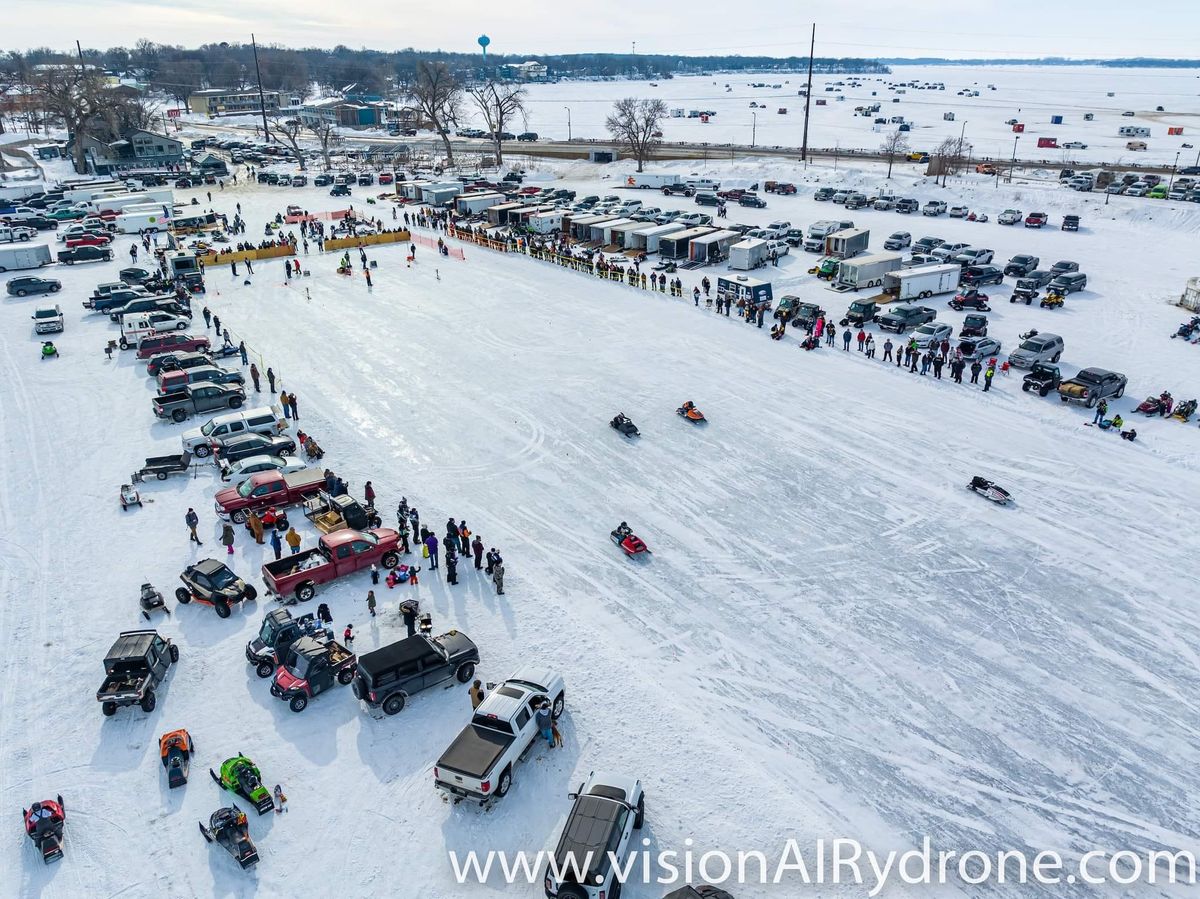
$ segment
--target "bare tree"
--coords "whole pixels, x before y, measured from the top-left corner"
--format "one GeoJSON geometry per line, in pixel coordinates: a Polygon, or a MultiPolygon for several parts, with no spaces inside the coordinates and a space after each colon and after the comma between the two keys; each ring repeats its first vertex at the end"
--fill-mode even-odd
{"type": "Polygon", "coordinates": [[[654,147],[659,141],[661,123],[668,113],[667,105],[663,100],[657,99],[626,97],[615,102],[611,113],[606,118],[606,128],[615,140],[619,141],[637,161],[637,171],[641,172],[654,147]]]}
{"type": "Polygon", "coordinates": [[[938,167],[937,174],[942,175],[942,187],[946,186],[946,181],[949,174],[955,174],[962,168],[967,156],[971,150],[971,145],[960,135],[959,137],[948,137],[941,142],[936,150],[935,155],[938,160],[938,167]]]}
{"type": "Polygon", "coordinates": [[[503,164],[501,135],[509,124],[519,115],[525,117],[524,101],[525,91],[520,86],[492,80],[488,80],[469,89],[468,93],[479,110],[491,134],[495,149],[495,156],[497,167],[503,164]]]}
{"type": "Polygon", "coordinates": [[[331,168],[331,149],[341,143],[342,139],[335,123],[324,119],[321,119],[305,123],[305,129],[316,137],[324,160],[324,166],[327,171],[331,168]]]}
{"type": "Polygon", "coordinates": [[[463,88],[454,75],[444,63],[421,60],[417,64],[414,78],[409,88],[409,96],[422,116],[426,119],[443,140],[447,165],[453,165],[453,150],[449,132],[458,121],[464,96],[463,88]]]}
{"type": "Polygon", "coordinates": [[[889,133],[880,147],[880,151],[886,158],[888,163],[887,180],[891,177],[893,164],[895,157],[906,153],[909,147],[907,135],[897,130],[889,133]]]}
{"type": "Polygon", "coordinates": [[[283,112],[279,112],[269,117],[268,123],[269,135],[289,149],[302,172],[306,169],[306,161],[303,147],[300,142],[301,135],[307,130],[305,125],[299,118],[283,112]]]}
{"type": "Polygon", "coordinates": [[[41,71],[35,83],[36,91],[47,113],[61,121],[68,133],[73,136],[73,155],[76,172],[86,172],[86,150],[83,137],[91,136],[98,123],[102,123],[116,99],[105,87],[103,80],[96,71],[72,66],[52,66],[41,71]]]}

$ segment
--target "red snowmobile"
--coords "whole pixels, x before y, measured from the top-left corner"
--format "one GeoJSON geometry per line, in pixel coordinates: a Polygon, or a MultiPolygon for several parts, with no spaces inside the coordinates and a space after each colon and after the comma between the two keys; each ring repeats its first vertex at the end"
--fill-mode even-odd
{"type": "Polygon", "coordinates": [[[1154,415],[1165,416],[1171,414],[1174,404],[1173,396],[1167,391],[1165,391],[1157,397],[1149,397],[1138,406],[1135,411],[1150,416],[1154,415]]]}
{"type": "Polygon", "coordinates": [[[650,551],[642,539],[635,535],[625,522],[621,522],[619,526],[610,533],[611,538],[625,553],[629,558],[643,553],[649,553],[650,551]]]}
{"type": "Polygon", "coordinates": [[[22,809],[23,817],[27,834],[41,852],[44,863],[49,864],[63,857],[62,841],[65,822],[65,811],[62,796],[58,795],[55,800],[47,800],[33,803],[28,810],[22,809]]]}

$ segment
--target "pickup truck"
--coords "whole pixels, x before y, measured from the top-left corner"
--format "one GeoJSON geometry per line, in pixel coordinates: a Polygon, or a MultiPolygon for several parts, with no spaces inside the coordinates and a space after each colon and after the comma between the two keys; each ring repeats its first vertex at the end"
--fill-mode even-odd
{"type": "MultiPolygon", "coordinates": [[[[279,509],[298,504],[325,487],[324,473],[316,469],[309,470],[283,474],[276,472],[262,472],[254,475],[236,487],[225,488],[216,493],[214,502],[216,514],[222,519],[244,524],[251,511],[260,512],[272,507],[279,509]]],[[[294,561],[301,557],[293,555],[288,558],[294,561]]]]}
{"type": "Polygon", "coordinates": [[[511,788],[513,767],[526,756],[538,737],[535,712],[542,702],[550,700],[552,717],[556,719],[563,713],[565,690],[562,676],[545,669],[524,668],[499,685],[488,685],[489,694],[475,711],[470,722],[441,756],[434,767],[435,787],[453,797],[455,802],[470,798],[485,806],[494,799],[503,797],[511,788]]]}
{"type": "Polygon", "coordinates": [[[331,688],[336,684],[345,686],[351,683],[355,677],[357,659],[354,653],[334,640],[322,642],[307,636],[297,640],[288,651],[285,663],[277,669],[270,690],[272,695],[288,703],[292,711],[298,713],[304,710],[311,698],[331,688]]]}
{"type": "MultiPolygon", "coordinates": [[[[315,548],[267,563],[262,566],[262,577],[268,591],[281,598],[294,595],[301,601],[308,601],[315,595],[316,587],[378,563],[384,568],[394,568],[399,562],[399,532],[393,529],[380,528],[367,531],[343,529],[322,536],[315,548]]],[[[285,483],[288,478],[313,474],[307,471],[283,476],[285,483]]],[[[265,473],[268,479],[279,479],[278,475],[265,473]]],[[[255,483],[254,477],[243,485],[255,483]]]]}
{"type": "Polygon", "coordinates": [[[157,418],[168,418],[176,422],[183,422],[192,414],[239,408],[244,404],[246,396],[244,388],[206,383],[185,386],[182,390],[153,398],[152,403],[157,418]]]}
{"type": "Polygon", "coordinates": [[[410,695],[454,679],[465,685],[473,678],[479,658],[478,647],[464,634],[454,630],[436,637],[420,633],[359,656],[357,676],[352,687],[354,694],[373,717],[381,718],[385,715],[394,715],[402,711],[410,695]]]}
{"type": "Polygon", "coordinates": [[[270,611],[262,623],[258,636],[247,642],[246,657],[249,663],[255,666],[256,674],[264,679],[272,676],[288,653],[291,646],[302,637],[309,637],[321,641],[329,639],[332,635],[320,625],[312,612],[294,618],[289,610],[280,608],[270,611]]]}
{"type": "Polygon", "coordinates": [[[153,630],[122,631],[104,659],[105,679],[97,693],[97,699],[102,705],[102,711],[105,716],[112,716],[119,707],[137,704],[148,714],[156,707],[155,689],[165,677],[168,670],[179,659],[179,650],[169,639],[161,637],[153,630]]]}
{"type": "Polygon", "coordinates": [[[899,334],[926,322],[933,321],[936,317],[936,311],[928,307],[907,305],[895,307],[890,311],[879,316],[876,320],[881,330],[894,331],[899,334]]]}
{"type": "Polygon", "coordinates": [[[1062,381],[1057,388],[1062,403],[1076,402],[1085,404],[1089,408],[1095,407],[1101,399],[1122,397],[1128,380],[1125,375],[1098,368],[1088,368],[1082,370],[1073,378],[1062,381]]]}

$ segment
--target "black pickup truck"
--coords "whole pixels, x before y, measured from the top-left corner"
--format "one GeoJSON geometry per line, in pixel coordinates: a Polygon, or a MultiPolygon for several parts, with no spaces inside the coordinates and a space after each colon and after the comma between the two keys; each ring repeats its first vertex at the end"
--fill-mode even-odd
{"type": "Polygon", "coordinates": [[[480,657],[477,646],[462,633],[451,631],[436,637],[417,634],[358,657],[358,672],[352,690],[374,717],[399,714],[411,695],[455,678],[459,683],[467,684],[474,675],[480,657]]]}
{"type": "Polygon", "coordinates": [[[122,631],[104,659],[105,679],[97,693],[97,699],[102,705],[102,711],[105,716],[113,716],[119,707],[137,704],[148,714],[156,707],[155,689],[164,678],[168,670],[179,659],[179,650],[169,639],[161,637],[153,630],[122,631]]]}

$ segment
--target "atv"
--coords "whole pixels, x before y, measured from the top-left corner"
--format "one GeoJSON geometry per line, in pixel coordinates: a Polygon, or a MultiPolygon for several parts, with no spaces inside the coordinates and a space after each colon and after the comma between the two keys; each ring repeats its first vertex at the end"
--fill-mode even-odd
{"type": "Polygon", "coordinates": [[[190,758],[194,750],[194,744],[187,729],[179,729],[160,736],[160,755],[162,763],[167,772],[168,787],[172,789],[185,785],[188,780],[190,765],[190,758]]]}
{"type": "Polygon", "coordinates": [[[610,421],[610,426],[618,431],[626,437],[633,437],[640,436],[639,430],[625,414],[619,413],[610,421]]]}
{"type": "Polygon", "coordinates": [[[625,522],[622,523],[610,533],[611,540],[617,545],[630,557],[650,552],[643,540],[635,535],[625,522]]]}
{"type": "Polygon", "coordinates": [[[27,834],[40,851],[45,865],[63,858],[62,842],[65,823],[65,808],[62,796],[58,795],[55,800],[45,800],[33,803],[28,810],[22,808],[22,814],[27,834]]]}
{"type": "Polygon", "coordinates": [[[250,759],[239,753],[239,755],[228,759],[222,764],[220,776],[210,768],[210,776],[219,786],[245,798],[254,805],[261,816],[274,809],[274,801],[270,792],[263,786],[259,769],[250,759]]]}
{"type": "Polygon", "coordinates": [[[258,597],[256,589],[234,574],[225,564],[213,559],[207,559],[188,566],[179,577],[185,586],[176,589],[176,598],[180,604],[195,602],[213,606],[220,618],[230,617],[232,604],[245,600],[252,601],[258,597]]]}
{"type": "Polygon", "coordinates": [[[966,488],[971,490],[1000,505],[1006,505],[1011,499],[1011,494],[994,483],[979,476],[974,476],[966,488]]]}
{"type": "Polygon", "coordinates": [[[1065,298],[1062,294],[1056,293],[1048,293],[1040,302],[1040,307],[1050,309],[1058,308],[1064,305],[1065,298]]]}
{"type": "Polygon", "coordinates": [[[1138,406],[1134,411],[1150,416],[1154,415],[1165,416],[1171,414],[1174,404],[1173,398],[1168,391],[1165,391],[1158,396],[1153,396],[1149,397],[1138,406]]]}
{"type": "Polygon", "coordinates": [[[809,269],[807,273],[816,275],[818,279],[831,281],[834,277],[840,264],[841,260],[831,257],[824,258],[815,266],[809,269]]]}
{"type": "Polygon", "coordinates": [[[1035,363],[1031,370],[1023,379],[1022,390],[1026,392],[1035,391],[1043,398],[1057,389],[1062,380],[1060,369],[1057,365],[1045,363],[1035,363]]]}
{"type": "Polygon", "coordinates": [[[1028,279],[1018,279],[1018,280],[1010,298],[1010,303],[1023,302],[1027,305],[1031,305],[1032,301],[1039,298],[1039,291],[1036,282],[1028,279]]]}
{"type": "Polygon", "coordinates": [[[686,401],[683,405],[676,410],[677,414],[694,423],[705,423],[706,419],[703,413],[695,407],[691,401],[686,401]]]}
{"type": "Polygon", "coordinates": [[[986,336],[988,331],[988,320],[986,315],[972,313],[965,316],[963,325],[959,335],[960,338],[977,337],[986,336]]]}
{"type": "Polygon", "coordinates": [[[243,869],[249,868],[260,860],[257,851],[249,835],[247,816],[236,806],[220,808],[211,815],[209,826],[199,823],[200,832],[210,844],[215,841],[234,857],[243,869]]]}

